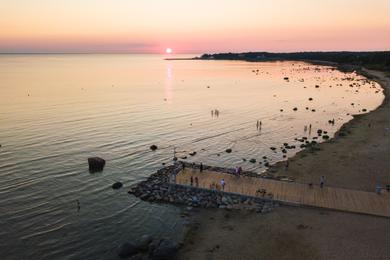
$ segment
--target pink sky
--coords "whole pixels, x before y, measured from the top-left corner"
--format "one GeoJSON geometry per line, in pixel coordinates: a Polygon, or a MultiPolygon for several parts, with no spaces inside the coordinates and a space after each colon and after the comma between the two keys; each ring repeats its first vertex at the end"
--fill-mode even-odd
{"type": "Polygon", "coordinates": [[[111,52],[162,53],[168,46],[176,53],[185,53],[259,51],[265,51],[348,50],[390,50],[390,0],[343,0],[312,1],[306,0],[184,0],[144,0],[140,1],[120,0],[42,0],[38,1],[22,0],[2,0],[0,12],[0,52],[111,52]]]}

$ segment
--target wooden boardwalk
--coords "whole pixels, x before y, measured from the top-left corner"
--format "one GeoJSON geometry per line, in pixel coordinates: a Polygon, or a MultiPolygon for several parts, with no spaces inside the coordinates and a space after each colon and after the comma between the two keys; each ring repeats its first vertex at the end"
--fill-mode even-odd
{"type": "MultiPolygon", "coordinates": [[[[316,207],[379,216],[390,217],[390,193],[382,190],[381,195],[374,192],[370,192],[328,187],[326,185],[321,189],[317,184],[310,187],[306,184],[279,181],[267,179],[241,176],[239,177],[229,174],[204,170],[203,172],[190,168],[186,168],[179,173],[176,178],[176,184],[189,185],[191,176],[198,177],[199,187],[203,188],[210,189],[214,183],[219,185],[221,179],[224,179],[226,184],[224,191],[234,193],[258,197],[263,197],[257,191],[264,188],[266,192],[266,199],[271,193],[274,200],[287,204],[316,207]]],[[[195,186],[195,180],[193,185],[195,186]]]]}

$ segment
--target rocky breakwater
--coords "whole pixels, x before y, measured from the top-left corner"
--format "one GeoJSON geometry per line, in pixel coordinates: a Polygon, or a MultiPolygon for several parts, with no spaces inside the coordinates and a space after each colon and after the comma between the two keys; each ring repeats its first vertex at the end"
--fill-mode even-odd
{"type": "Polygon", "coordinates": [[[182,170],[182,163],[176,163],[175,165],[166,167],[159,170],[154,174],[153,174],[146,180],[130,188],[129,193],[145,201],[154,202],[162,202],[182,205],[186,205],[190,207],[213,208],[228,209],[243,209],[252,210],[261,213],[265,213],[269,212],[274,208],[275,204],[272,200],[262,197],[251,197],[238,194],[229,193],[190,186],[178,185],[171,181],[173,176],[182,170]]]}

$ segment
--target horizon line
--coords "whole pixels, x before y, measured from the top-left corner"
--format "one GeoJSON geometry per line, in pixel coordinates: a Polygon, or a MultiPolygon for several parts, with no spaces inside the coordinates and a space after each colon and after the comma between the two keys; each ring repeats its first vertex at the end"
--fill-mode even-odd
{"type": "MultiPolygon", "coordinates": [[[[232,51],[210,52],[185,52],[173,53],[169,55],[192,54],[212,54],[233,53],[237,54],[242,53],[272,53],[276,54],[289,53],[311,53],[320,52],[325,53],[338,52],[342,53],[342,52],[346,53],[348,52],[352,53],[383,52],[389,52],[390,49],[386,50],[321,50],[299,51],[260,51],[262,50],[256,51],[242,51],[236,52],[232,51]]],[[[83,52],[0,52],[0,55],[46,55],[55,54],[59,55],[70,54],[84,54],[88,55],[99,54],[137,54],[144,55],[148,54],[153,55],[167,55],[166,53],[148,52],[125,52],[127,51],[120,52],[112,51],[114,52],[107,51],[109,52],[101,51],[85,51],[83,52]]]]}

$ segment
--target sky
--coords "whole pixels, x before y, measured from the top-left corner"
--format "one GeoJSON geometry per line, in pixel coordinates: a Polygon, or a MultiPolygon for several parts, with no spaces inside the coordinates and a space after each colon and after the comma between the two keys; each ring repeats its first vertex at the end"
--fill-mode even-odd
{"type": "Polygon", "coordinates": [[[353,51],[390,50],[390,0],[209,0],[0,0],[0,53],[91,52],[161,53],[167,48],[172,48],[173,53],[198,53],[264,51],[279,52],[349,50],[353,51]]]}

